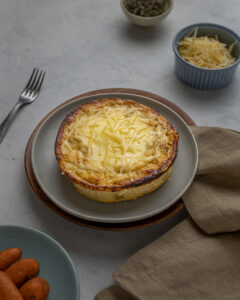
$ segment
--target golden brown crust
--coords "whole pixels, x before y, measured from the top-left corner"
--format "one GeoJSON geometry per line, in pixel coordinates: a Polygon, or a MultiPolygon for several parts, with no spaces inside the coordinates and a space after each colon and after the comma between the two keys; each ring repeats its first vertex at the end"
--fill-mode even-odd
{"type": "Polygon", "coordinates": [[[131,188],[146,184],[159,177],[167,171],[171,167],[175,160],[177,154],[178,148],[178,142],[179,138],[177,130],[162,116],[158,112],[151,109],[143,105],[128,99],[105,98],[97,100],[84,104],[77,108],[67,116],[63,121],[60,127],[56,138],[55,147],[55,152],[57,160],[63,174],[67,176],[71,181],[88,189],[102,191],[109,191],[113,192],[123,190],[121,189],[131,188]],[[64,163],[64,160],[61,152],[61,148],[63,140],[63,134],[65,129],[72,123],[76,120],[78,115],[80,111],[86,110],[91,106],[98,107],[99,109],[103,108],[105,104],[111,104],[112,101],[123,101],[125,105],[129,106],[134,106],[144,111],[154,113],[161,120],[165,123],[168,129],[174,136],[172,147],[171,155],[159,165],[155,168],[142,171],[139,177],[132,180],[127,181],[112,185],[101,185],[92,183],[85,180],[76,176],[72,173],[68,171],[64,163]]]}

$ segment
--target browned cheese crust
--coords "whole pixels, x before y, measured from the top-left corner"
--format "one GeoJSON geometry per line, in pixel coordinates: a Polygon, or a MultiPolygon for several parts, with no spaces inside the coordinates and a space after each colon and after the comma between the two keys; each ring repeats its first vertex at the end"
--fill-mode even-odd
{"type": "MultiPolygon", "coordinates": [[[[123,189],[135,187],[146,184],[159,177],[169,170],[173,164],[177,155],[179,138],[177,130],[162,116],[156,111],[148,107],[134,101],[128,99],[104,98],[81,105],[68,115],[63,121],[57,135],[55,145],[55,152],[58,163],[63,174],[67,176],[72,182],[91,190],[116,192],[123,189]],[[89,139],[78,136],[78,132],[92,134],[89,128],[93,128],[94,119],[103,118],[108,118],[109,127],[104,126],[104,138],[108,140],[102,151],[107,151],[110,144],[108,138],[115,139],[117,143],[120,136],[120,146],[125,149],[123,153],[131,164],[132,151],[139,151],[136,155],[138,160],[142,157],[143,163],[137,161],[132,168],[118,166],[118,162],[121,158],[112,161],[109,157],[107,162],[102,160],[99,169],[97,163],[93,166],[90,159],[94,159],[96,146],[103,147],[103,142],[96,141],[92,142],[95,148],[90,153],[89,146],[89,139]],[[133,124],[133,133],[143,131],[146,134],[141,139],[141,143],[137,141],[138,135],[131,144],[137,143],[135,149],[126,149],[125,144],[121,146],[121,136],[116,134],[118,134],[122,123],[125,124],[123,129],[125,141],[129,142],[131,133],[131,124],[133,124]],[[148,134],[150,144],[148,148],[141,150],[147,142],[148,134]],[[85,128],[78,129],[82,126],[89,126],[85,128]],[[129,129],[129,135],[124,133],[129,129]],[[145,159],[149,157],[149,164],[145,159]],[[103,170],[106,163],[107,169],[103,170]],[[114,117],[114,111],[116,111],[116,117],[114,117]],[[112,128],[111,133],[107,132],[112,128]]],[[[101,154],[97,147],[97,152],[98,156],[101,154]]],[[[103,123],[103,119],[101,119],[98,125],[103,123]]],[[[99,135],[94,132],[97,140],[99,135]]],[[[114,139],[112,143],[116,143],[114,139]]]]}

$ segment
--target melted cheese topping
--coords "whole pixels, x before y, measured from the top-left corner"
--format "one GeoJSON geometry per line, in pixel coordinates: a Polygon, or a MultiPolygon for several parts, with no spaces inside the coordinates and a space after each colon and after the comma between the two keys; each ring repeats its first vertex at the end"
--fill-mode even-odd
{"type": "Polygon", "coordinates": [[[73,121],[64,128],[61,145],[60,149],[64,164],[64,169],[88,182],[103,185],[115,185],[141,177],[141,175],[149,175],[149,170],[157,169],[162,162],[169,158],[173,150],[174,134],[166,120],[162,118],[151,109],[128,100],[128,104],[121,100],[112,99],[100,105],[89,104],[85,105],[78,112],[73,121]]]}
{"type": "Polygon", "coordinates": [[[235,43],[231,45],[228,50],[226,44],[220,42],[217,36],[214,38],[206,36],[197,37],[197,29],[195,29],[193,37],[184,37],[184,39],[178,43],[179,49],[178,48],[179,53],[183,58],[183,59],[192,64],[199,67],[210,69],[218,69],[226,67],[232,65],[236,60],[231,54],[231,52],[235,43]]]}

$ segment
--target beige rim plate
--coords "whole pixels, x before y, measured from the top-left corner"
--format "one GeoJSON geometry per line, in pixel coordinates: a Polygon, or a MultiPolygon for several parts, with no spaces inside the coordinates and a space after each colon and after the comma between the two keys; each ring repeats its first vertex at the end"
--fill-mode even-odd
{"type": "Polygon", "coordinates": [[[177,201],[190,185],[194,177],[196,171],[198,160],[198,154],[196,142],[189,128],[179,115],[163,104],[150,98],[138,95],[123,93],[101,93],[72,101],[52,112],[39,128],[34,139],[31,153],[33,172],[40,186],[51,201],[61,209],[72,215],[89,221],[109,223],[121,223],[137,221],[153,216],[167,209],[177,201]],[[111,97],[128,98],[148,106],[156,110],[170,121],[171,124],[178,130],[180,138],[178,155],[173,167],[171,178],[161,187],[155,191],[138,199],[131,201],[109,204],[99,203],[93,200],[86,199],[74,190],[72,184],[66,177],[61,175],[54,153],[54,144],[58,129],[65,116],[81,104],[97,99],[111,97]]]}

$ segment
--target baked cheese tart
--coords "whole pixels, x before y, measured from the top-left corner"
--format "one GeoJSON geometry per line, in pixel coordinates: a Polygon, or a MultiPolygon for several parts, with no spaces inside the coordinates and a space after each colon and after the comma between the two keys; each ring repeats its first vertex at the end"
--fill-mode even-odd
{"type": "Polygon", "coordinates": [[[58,132],[55,145],[55,154],[62,173],[71,180],[76,190],[86,197],[102,202],[110,203],[120,201],[135,199],[156,189],[162,185],[170,175],[178,150],[178,132],[166,119],[153,109],[128,99],[104,98],[81,105],[65,118],[58,132]]]}

